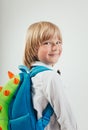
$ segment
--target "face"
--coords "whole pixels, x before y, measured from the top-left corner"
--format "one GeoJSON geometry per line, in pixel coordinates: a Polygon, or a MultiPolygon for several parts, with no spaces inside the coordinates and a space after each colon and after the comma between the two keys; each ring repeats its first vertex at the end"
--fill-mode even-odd
{"type": "Polygon", "coordinates": [[[48,40],[43,42],[40,46],[38,50],[38,59],[42,62],[48,65],[52,65],[53,66],[58,60],[61,54],[62,50],[62,42],[60,40],[59,41],[57,37],[54,37],[48,40]]]}

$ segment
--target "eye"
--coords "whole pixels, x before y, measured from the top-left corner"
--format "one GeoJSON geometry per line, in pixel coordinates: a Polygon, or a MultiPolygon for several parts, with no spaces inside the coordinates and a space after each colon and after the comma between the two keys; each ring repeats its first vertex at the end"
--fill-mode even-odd
{"type": "Polygon", "coordinates": [[[62,44],[62,42],[60,40],[56,42],[56,45],[62,44]]]}
{"type": "Polygon", "coordinates": [[[48,42],[44,42],[43,45],[50,45],[52,43],[48,42]]]}

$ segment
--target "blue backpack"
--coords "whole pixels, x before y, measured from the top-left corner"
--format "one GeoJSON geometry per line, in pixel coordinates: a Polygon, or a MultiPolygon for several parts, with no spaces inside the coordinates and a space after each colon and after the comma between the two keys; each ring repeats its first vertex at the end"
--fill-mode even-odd
{"type": "Polygon", "coordinates": [[[44,130],[44,129],[48,124],[53,113],[53,110],[50,104],[48,102],[48,104],[44,110],[42,114],[42,116],[38,121],[37,116],[36,110],[34,110],[32,100],[32,92],[31,92],[32,90],[31,85],[32,87],[31,77],[32,77],[39,73],[40,72],[50,70],[50,69],[43,66],[37,66],[33,67],[30,71],[26,66],[20,66],[19,68],[21,71],[20,75],[19,73],[20,79],[20,83],[18,88],[15,93],[14,97],[11,102],[9,108],[9,129],[7,130],[44,130]]]}

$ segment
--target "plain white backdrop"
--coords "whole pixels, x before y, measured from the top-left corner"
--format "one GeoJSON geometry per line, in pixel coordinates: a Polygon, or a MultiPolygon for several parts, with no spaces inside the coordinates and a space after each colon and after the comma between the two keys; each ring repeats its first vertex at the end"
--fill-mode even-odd
{"type": "Polygon", "coordinates": [[[24,48],[24,46],[26,31],[29,25],[35,22],[40,21],[50,21],[58,25],[61,30],[63,38],[63,52],[61,57],[56,66],[56,68],[58,68],[61,70],[63,82],[65,84],[65,88],[67,96],[70,102],[76,118],[78,124],[79,130],[88,130],[88,100],[87,102],[88,96],[88,60],[87,55],[88,57],[88,50],[87,52],[88,46],[88,4],[87,0],[13,0],[0,0],[0,84],[3,85],[8,79],[7,75],[7,71],[9,70],[15,73],[18,73],[18,68],[17,70],[18,65],[22,64],[22,60],[24,48]]]}

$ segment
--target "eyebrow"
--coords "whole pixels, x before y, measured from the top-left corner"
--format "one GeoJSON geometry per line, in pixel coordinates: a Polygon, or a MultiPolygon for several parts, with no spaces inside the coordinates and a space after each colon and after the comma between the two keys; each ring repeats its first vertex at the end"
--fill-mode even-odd
{"type": "MultiPolygon", "coordinates": [[[[47,40],[42,42],[43,43],[50,42],[51,43],[55,43],[51,40],[47,40]]],[[[61,40],[57,40],[56,43],[59,42],[63,43],[62,42],[61,40]]]]}

